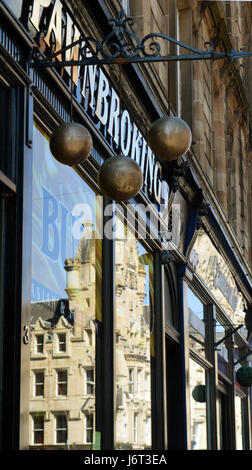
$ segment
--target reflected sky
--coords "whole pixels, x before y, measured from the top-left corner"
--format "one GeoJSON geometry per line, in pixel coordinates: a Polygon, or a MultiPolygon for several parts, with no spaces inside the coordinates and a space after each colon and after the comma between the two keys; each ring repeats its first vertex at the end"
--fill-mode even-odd
{"type": "Polygon", "coordinates": [[[188,302],[188,306],[202,321],[204,318],[204,314],[203,305],[201,302],[189,288],[187,290],[188,302]]]}

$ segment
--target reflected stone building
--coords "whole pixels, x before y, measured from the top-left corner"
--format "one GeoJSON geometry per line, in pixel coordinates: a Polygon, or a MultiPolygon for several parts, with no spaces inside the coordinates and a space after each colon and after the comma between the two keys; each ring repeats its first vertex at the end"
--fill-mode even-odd
{"type": "MultiPolygon", "coordinates": [[[[96,323],[95,301],[96,297],[95,258],[95,235],[93,230],[91,239],[84,237],[88,234],[84,231],[75,259],[66,259],[65,263],[67,299],[32,304],[32,337],[30,347],[30,444],[31,448],[57,449],[59,445],[69,448],[91,449],[95,441],[95,345],[96,323]]],[[[150,317],[149,298],[146,303],[146,269],[139,256],[136,239],[117,240],[116,291],[116,418],[117,422],[116,437],[118,449],[143,449],[151,446],[151,404],[150,381],[150,340],[149,325],[150,317]]],[[[90,227],[86,222],[85,229],[90,227]]]]}

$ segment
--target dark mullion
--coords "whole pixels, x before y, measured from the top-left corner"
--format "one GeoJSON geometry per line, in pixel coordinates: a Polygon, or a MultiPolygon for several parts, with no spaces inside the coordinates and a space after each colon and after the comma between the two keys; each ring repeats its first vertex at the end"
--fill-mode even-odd
{"type": "MultiPolygon", "coordinates": [[[[114,240],[109,239],[104,236],[102,243],[102,314],[100,351],[100,373],[101,371],[100,395],[99,399],[101,404],[100,409],[102,416],[101,448],[104,450],[112,450],[114,447],[114,395],[114,257],[114,240]]],[[[107,206],[111,201],[104,197],[103,215],[107,206]]],[[[103,226],[111,220],[111,216],[103,216],[103,226]]]]}
{"type": "Polygon", "coordinates": [[[188,372],[186,363],[186,359],[188,352],[186,349],[186,327],[184,309],[185,311],[185,297],[184,293],[185,289],[185,283],[184,279],[186,270],[186,264],[180,264],[177,269],[178,291],[179,325],[180,332],[181,336],[180,351],[180,374],[181,386],[180,417],[179,415],[180,423],[180,433],[178,447],[181,450],[187,450],[188,446],[187,423],[187,414],[186,391],[187,381],[188,372]]]}
{"type": "Polygon", "coordinates": [[[161,253],[156,253],[153,255],[154,271],[154,327],[155,349],[155,356],[151,359],[152,373],[152,448],[156,450],[162,450],[167,449],[167,433],[166,400],[165,372],[166,368],[165,353],[165,326],[162,302],[162,276],[161,253]]]}
{"type": "Polygon", "coordinates": [[[5,298],[4,293],[5,292],[4,285],[5,262],[6,250],[5,246],[6,242],[5,236],[6,230],[5,226],[6,222],[6,200],[3,196],[0,199],[0,264],[0,349],[0,400],[1,400],[0,405],[0,448],[3,448],[3,438],[4,434],[3,417],[4,397],[3,399],[4,376],[3,372],[4,360],[4,349],[6,337],[5,332],[5,328],[4,315],[5,309],[4,302],[5,298]]]}
{"type": "Polygon", "coordinates": [[[1,231],[1,272],[1,310],[0,314],[2,318],[4,339],[2,346],[2,405],[1,428],[2,433],[1,440],[1,448],[14,450],[19,448],[20,389],[20,361],[21,317],[20,311],[21,299],[22,265],[22,217],[23,211],[22,207],[23,199],[22,193],[23,187],[23,167],[24,103],[24,89],[15,88],[10,92],[16,95],[12,98],[16,101],[15,113],[10,113],[4,116],[5,123],[14,126],[13,133],[15,137],[15,151],[11,152],[10,146],[4,147],[5,153],[1,155],[9,162],[9,167],[3,165],[8,171],[8,178],[15,178],[15,182],[6,178],[5,174],[1,173],[2,208],[1,221],[3,225],[1,231]]]}
{"type": "Polygon", "coordinates": [[[215,327],[216,309],[213,304],[209,304],[204,307],[204,318],[206,330],[206,356],[208,360],[214,366],[211,370],[207,372],[206,377],[206,392],[207,414],[207,422],[208,450],[217,450],[217,429],[216,394],[216,374],[215,351],[215,327]]]}
{"type": "Polygon", "coordinates": [[[229,376],[232,380],[232,384],[228,388],[228,413],[227,415],[229,432],[228,430],[229,437],[229,441],[228,445],[230,450],[236,450],[236,439],[235,416],[235,394],[234,371],[234,357],[233,353],[234,347],[234,340],[233,335],[226,338],[226,344],[228,351],[228,356],[229,362],[228,366],[229,376]]]}

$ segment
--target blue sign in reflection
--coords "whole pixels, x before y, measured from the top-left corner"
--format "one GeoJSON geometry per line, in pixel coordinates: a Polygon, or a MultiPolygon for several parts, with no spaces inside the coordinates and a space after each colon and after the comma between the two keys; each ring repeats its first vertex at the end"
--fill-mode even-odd
{"type": "Polygon", "coordinates": [[[50,153],[48,138],[34,125],[33,178],[32,223],[32,277],[31,296],[32,302],[54,300],[58,298],[66,298],[66,273],[64,267],[66,258],[75,258],[80,241],[73,236],[73,227],[77,219],[72,213],[75,205],[85,203],[91,208],[90,213],[91,221],[94,228],[95,224],[94,210],[95,206],[95,194],[73,169],[57,162],[50,153]]]}

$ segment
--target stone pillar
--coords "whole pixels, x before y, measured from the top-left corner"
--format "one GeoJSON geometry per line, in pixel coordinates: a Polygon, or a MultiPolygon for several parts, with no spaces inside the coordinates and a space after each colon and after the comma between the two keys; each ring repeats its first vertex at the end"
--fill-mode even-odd
{"type": "MultiPolygon", "coordinates": [[[[193,64],[194,70],[192,86],[193,85],[192,93],[193,97],[192,108],[192,130],[193,140],[196,142],[194,148],[195,153],[199,159],[202,167],[204,168],[204,163],[205,155],[204,148],[205,150],[204,133],[204,104],[203,81],[203,69],[201,64],[202,63],[198,62],[193,64]]],[[[182,105],[182,111],[183,109],[183,103],[182,105]]]]}
{"type": "Polygon", "coordinates": [[[218,93],[214,97],[214,106],[213,104],[214,112],[214,155],[215,177],[215,187],[217,195],[225,211],[227,212],[227,193],[226,156],[225,133],[225,90],[223,86],[221,86],[218,93]]]}

